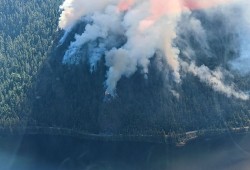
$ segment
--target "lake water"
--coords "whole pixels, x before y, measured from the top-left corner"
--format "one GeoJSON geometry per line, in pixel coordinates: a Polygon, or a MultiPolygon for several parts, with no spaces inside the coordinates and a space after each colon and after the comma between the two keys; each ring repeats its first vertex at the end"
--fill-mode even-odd
{"type": "Polygon", "coordinates": [[[250,135],[232,136],[228,135],[223,137],[210,139],[209,138],[196,140],[191,142],[183,147],[137,142],[102,142],[81,140],[74,138],[38,135],[34,136],[12,137],[0,137],[0,170],[250,170],[250,135]]]}

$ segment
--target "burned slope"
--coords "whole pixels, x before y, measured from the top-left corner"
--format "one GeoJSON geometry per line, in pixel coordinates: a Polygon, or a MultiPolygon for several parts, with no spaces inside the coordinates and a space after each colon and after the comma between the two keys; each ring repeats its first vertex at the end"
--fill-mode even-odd
{"type": "MultiPolygon", "coordinates": [[[[182,83],[176,84],[166,62],[156,54],[150,61],[149,72],[146,78],[139,70],[129,78],[124,77],[119,81],[117,86],[116,95],[112,96],[106,93],[104,84],[108,68],[106,67],[104,55],[98,63],[95,71],[91,72],[87,57],[89,48],[85,46],[76,54],[82,58],[78,65],[68,65],[62,64],[62,58],[71,42],[74,38],[74,34],[69,34],[64,43],[59,46],[55,45],[53,54],[42,68],[37,80],[35,91],[36,98],[33,102],[32,111],[32,118],[37,125],[42,126],[55,126],[71,128],[85,131],[93,133],[121,134],[158,134],[164,131],[167,133],[174,132],[179,132],[203,129],[211,129],[247,126],[249,118],[249,101],[244,101],[230,97],[215,91],[208,85],[202,82],[198,78],[191,74],[183,74],[183,78],[182,83]]],[[[233,45],[238,41],[237,34],[230,32],[223,33],[224,26],[223,19],[216,21],[210,21],[203,17],[204,27],[212,34],[219,35],[208,40],[212,57],[202,57],[205,53],[203,47],[199,46],[192,35],[185,37],[192,41],[196,53],[198,65],[205,65],[212,69],[218,66],[223,66],[225,70],[229,69],[228,61],[237,58],[237,48],[233,45]],[[216,26],[211,29],[212,24],[216,26]]],[[[228,75],[225,80],[229,82],[235,81],[240,89],[249,90],[248,83],[250,79],[234,72],[234,77],[228,75]]],[[[86,23],[76,25],[72,32],[76,32],[81,33],[86,23]]],[[[181,41],[177,41],[178,45],[184,47],[181,41]]],[[[195,13],[201,17],[202,19],[202,13],[195,13]]],[[[181,51],[180,55],[184,55],[181,51]]]]}
{"type": "MultiPolygon", "coordinates": [[[[176,83],[172,68],[162,56],[162,51],[157,50],[149,60],[148,73],[141,74],[143,69],[139,68],[130,76],[122,76],[117,85],[114,95],[108,94],[106,81],[110,67],[101,48],[95,49],[106,40],[100,37],[82,46],[73,57],[80,59],[78,64],[63,64],[63,59],[71,43],[75,38],[75,33],[82,34],[85,30],[86,22],[79,22],[69,33],[62,44],[60,40],[64,34],[63,30],[56,31],[59,14],[58,9],[60,2],[47,0],[43,2],[9,1],[0,1],[1,8],[4,13],[0,18],[1,27],[0,36],[0,62],[1,66],[0,99],[1,126],[28,126],[59,127],[101,134],[158,134],[174,132],[181,132],[200,129],[212,129],[230,127],[239,127],[248,125],[250,105],[248,100],[244,101],[233,96],[230,97],[214,89],[206,80],[186,71],[186,66],[180,69],[181,83],[176,83]],[[90,57],[101,51],[100,59],[94,69],[90,64],[90,57]],[[20,5],[24,8],[19,9],[20,5]]],[[[230,85],[235,84],[235,90],[249,91],[249,78],[247,74],[242,75],[239,71],[231,69],[230,63],[240,56],[239,35],[232,29],[226,32],[227,21],[220,15],[211,19],[201,12],[193,12],[188,20],[182,20],[182,26],[191,24],[189,19],[194,17],[199,20],[201,25],[208,34],[207,45],[201,44],[196,33],[186,27],[179,27],[180,30],[187,30],[187,32],[179,32],[175,42],[180,51],[179,58],[192,66],[192,61],[187,58],[187,42],[193,51],[196,67],[192,67],[201,72],[200,67],[211,75],[215,74],[218,67],[222,68],[220,72],[225,73],[224,83],[230,85]],[[216,70],[213,72],[208,70],[216,70]]],[[[112,39],[112,45],[108,46],[107,50],[120,47],[128,41],[128,37],[120,35],[112,39]]],[[[212,84],[215,88],[217,84],[212,84]]]]}

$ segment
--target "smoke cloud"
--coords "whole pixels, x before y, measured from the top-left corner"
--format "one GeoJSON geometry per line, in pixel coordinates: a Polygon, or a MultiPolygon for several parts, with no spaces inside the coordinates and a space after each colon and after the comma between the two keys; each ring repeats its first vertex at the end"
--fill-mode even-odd
{"type": "Polygon", "coordinates": [[[242,15],[233,21],[238,26],[238,30],[240,39],[240,57],[231,62],[232,66],[232,68],[236,70],[245,75],[249,73],[250,71],[250,52],[249,54],[250,48],[250,22],[249,18],[250,14],[250,2],[248,1],[241,1],[242,6],[241,7],[243,8],[240,8],[241,12],[242,15]]]}
{"type": "MultiPolygon", "coordinates": [[[[75,35],[75,39],[70,45],[64,56],[63,61],[64,64],[78,64],[84,56],[79,57],[78,53],[84,47],[86,47],[91,71],[95,71],[97,62],[104,56],[106,64],[108,68],[107,77],[105,84],[107,94],[115,95],[117,83],[123,76],[129,77],[139,70],[147,77],[150,61],[159,51],[164,55],[161,55],[168,65],[176,83],[181,83],[182,73],[188,73],[198,77],[200,81],[205,83],[215,90],[228,96],[248,101],[249,97],[245,92],[235,90],[233,83],[230,86],[224,83],[223,73],[219,68],[212,70],[205,65],[199,66],[195,64],[197,55],[190,39],[190,35],[193,35],[193,39],[199,44],[199,48],[205,51],[205,55],[210,56],[210,47],[207,39],[208,35],[207,31],[203,26],[201,20],[193,15],[193,11],[198,10],[202,10],[206,11],[206,15],[211,17],[213,12],[217,10],[223,11],[223,9],[236,4],[242,7],[241,0],[149,0],[104,0],[100,1],[94,0],[90,1],[84,0],[65,0],[60,8],[62,11],[59,21],[59,28],[64,30],[65,34],[60,41],[62,44],[68,34],[78,22],[84,22],[87,24],[83,33],[75,35]]],[[[244,59],[244,53],[242,51],[242,56],[233,62],[232,67],[236,67],[243,68],[236,63],[244,59]]],[[[227,12],[221,12],[226,16],[231,17],[227,12]]],[[[232,22],[228,20],[236,26],[236,21],[232,22]]],[[[248,46],[242,47],[248,49],[248,46]]],[[[249,63],[248,58],[245,58],[249,63]]]]}
{"type": "Polygon", "coordinates": [[[203,65],[199,67],[194,64],[195,63],[188,64],[184,62],[182,64],[183,68],[185,71],[190,73],[197,77],[203,82],[210,86],[216,91],[226,94],[229,97],[233,96],[239,99],[246,100],[250,99],[249,98],[249,96],[243,92],[235,90],[233,85],[227,85],[223,83],[223,79],[224,77],[222,71],[219,69],[218,69],[214,71],[210,70],[209,68],[203,65]]]}

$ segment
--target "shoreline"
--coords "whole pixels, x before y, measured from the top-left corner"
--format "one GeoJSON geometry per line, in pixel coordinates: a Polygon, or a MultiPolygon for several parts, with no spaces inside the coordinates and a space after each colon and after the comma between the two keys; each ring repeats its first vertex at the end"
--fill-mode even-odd
{"type": "Polygon", "coordinates": [[[98,134],[95,134],[83,132],[66,128],[52,127],[19,127],[11,128],[13,127],[0,128],[0,136],[4,137],[7,136],[36,135],[46,135],[63,136],[67,136],[76,138],[80,139],[97,141],[112,142],[142,142],[160,144],[172,145],[176,145],[177,147],[181,147],[192,141],[200,138],[209,139],[214,137],[218,137],[228,135],[238,135],[249,134],[250,130],[248,126],[246,127],[242,127],[227,129],[208,130],[192,131],[180,134],[168,135],[163,134],[161,135],[124,135],[120,134],[116,135],[98,134]]]}

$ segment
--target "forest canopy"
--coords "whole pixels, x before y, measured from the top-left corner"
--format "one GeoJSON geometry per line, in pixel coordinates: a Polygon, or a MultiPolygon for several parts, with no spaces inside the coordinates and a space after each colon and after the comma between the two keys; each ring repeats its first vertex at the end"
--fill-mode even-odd
{"type": "MultiPolygon", "coordinates": [[[[83,44],[74,56],[80,58],[78,64],[66,64],[62,62],[72,42],[76,40],[75,34],[83,33],[88,22],[85,18],[74,25],[62,44],[60,40],[66,31],[58,28],[60,14],[59,7],[63,1],[59,0],[46,0],[42,1],[32,0],[0,0],[0,7],[0,126],[7,127],[43,126],[48,127],[62,127],[99,134],[153,134],[177,132],[206,129],[213,129],[229,127],[241,127],[249,125],[250,111],[250,100],[242,100],[217,92],[207,83],[202,82],[200,78],[190,73],[186,73],[180,84],[176,84],[174,76],[159,69],[159,63],[163,64],[166,68],[170,67],[155,54],[150,60],[147,77],[143,75],[139,69],[130,77],[122,76],[117,83],[115,95],[107,95],[105,83],[109,68],[105,60],[104,54],[100,56],[100,60],[96,64],[96,68],[93,72],[89,63],[90,54],[89,50],[105,40],[100,38],[88,44],[83,44]]],[[[229,72],[228,59],[237,58],[239,48],[234,46],[239,36],[233,32],[224,32],[224,17],[219,17],[215,20],[207,19],[202,11],[197,11],[191,14],[200,19],[203,27],[215,36],[207,41],[212,57],[206,57],[202,46],[196,41],[195,36],[190,33],[188,37],[183,36],[191,42],[197,56],[197,66],[213,70],[219,65],[229,72]]],[[[237,84],[237,88],[246,91],[250,88],[250,77],[236,72],[227,75],[224,82],[237,84]]],[[[184,45],[182,41],[176,41],[181,48],[180,55],[184,56],[184,45]]],[[[124,37],[116,37],[117,42],[124,43],[124,37]]]]}

